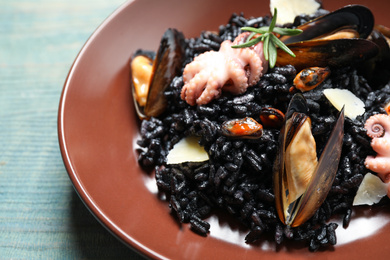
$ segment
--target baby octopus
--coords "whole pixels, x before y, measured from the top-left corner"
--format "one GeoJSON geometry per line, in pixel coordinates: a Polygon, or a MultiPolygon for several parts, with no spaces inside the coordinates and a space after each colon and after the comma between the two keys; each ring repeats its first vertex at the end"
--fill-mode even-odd
{"type": "Polygon", "coordinates": [[[390,115],[380,114],[371,116],[366,122],[365,127],[367,131],[367,135],[372,138],[371,145],[374,151],[377,152],[377,156],[367,156],[365,163],[366,168],[376,172],[383,182],[388,183],[390,182],[390,115]]]}
{"type": "Polygon", "coordinates": [[[222,43],[219,51],[209,51],[199,55],[190,63],[185,66],[183,74],[184,85],[181,92],[181,98],[191,105],[201,105],[209,103],[213,99],[218,98],[221,94],[222,88],[236,95],[244,93],[248,87],[256,84],[260,78],[268,69],[268,61],[265,60],[263,52],[263,41],[251,47],[234,49],[230,46],[243,43],[250,34],[248,31],[237,36],[233,42],[226,40],[222,43]]]}

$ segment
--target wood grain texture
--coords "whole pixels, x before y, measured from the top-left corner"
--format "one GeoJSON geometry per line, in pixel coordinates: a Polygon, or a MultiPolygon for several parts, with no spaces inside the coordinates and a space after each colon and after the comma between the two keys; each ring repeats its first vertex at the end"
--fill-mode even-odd
{"type": "Polygon", "coordinates": [[[116,239],[98,223],[85,207],[75,192],[64,167],[59,148],[57,136],[57,118],[58,104],[65,79],[73,61],[87,39],[106,17],[122,4],[125,0],[36,0],[12,1],[0,0],[0,259],[144,259],[116,239]]]}

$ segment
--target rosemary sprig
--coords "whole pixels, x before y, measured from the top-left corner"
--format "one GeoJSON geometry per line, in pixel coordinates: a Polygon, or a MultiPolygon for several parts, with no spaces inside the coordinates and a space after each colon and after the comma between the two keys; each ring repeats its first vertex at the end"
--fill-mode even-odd
{"type": "Polygon", "coordinates": [[[299,34],[303,31],[299,29],[294,29],[275,27],[276,23],[277,15],[277,10],[275,7],[274,11],[274,15],[269,26],[262,27],[258,28],[250,27],[242,27],[241,30],[251,32],[245,43],[237,45],[233,45],[232,48],[243,48],[252,46],[262,41],[264,42],[263,47],[264,56],[267,61],[269,61],[269,67],[272,68],[276,65],[277,51],[277,47],[278,47],[293,57],[296,57],[294,53],[281,41],[279,39],[274,33],[281,35],[281,36],[286,35],[290,36],[299,34]]]}

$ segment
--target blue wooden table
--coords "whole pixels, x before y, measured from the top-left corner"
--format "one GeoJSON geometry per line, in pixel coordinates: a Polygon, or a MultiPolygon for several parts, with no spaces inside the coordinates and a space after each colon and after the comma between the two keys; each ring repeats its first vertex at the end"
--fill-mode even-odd
{"type": "Polygon", "coordinates": [[[0,0],[0,259],[140,259],[144,259],[115,238],[91,215],[74,190],[63,164],[59,148],[57,134],[57,118],[58,104],[65,79],[73,61],[87,39],[106,17],[122,4],[125,0],[32,0],[14,1],[0,0]]]}

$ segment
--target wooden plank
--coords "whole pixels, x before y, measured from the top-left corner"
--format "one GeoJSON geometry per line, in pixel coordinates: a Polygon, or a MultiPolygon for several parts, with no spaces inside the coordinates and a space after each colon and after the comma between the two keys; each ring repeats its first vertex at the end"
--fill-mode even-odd
{"type": "Polygon", "coordinates": [[[0,259],[89,259],[101,258],[116,259],[120,258],[144,259],[117,240],[96,221],[83,204],[75,192],[64,168],[58,145],[57,132],[57,116],[58,104],[65,79],[72,63],[84,43],[93,32],[124,0],[97,1],[93,0],[40,0],[8,1],[0,0],[0,259]]]}

